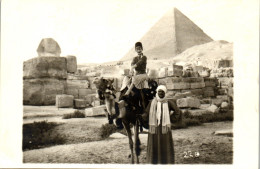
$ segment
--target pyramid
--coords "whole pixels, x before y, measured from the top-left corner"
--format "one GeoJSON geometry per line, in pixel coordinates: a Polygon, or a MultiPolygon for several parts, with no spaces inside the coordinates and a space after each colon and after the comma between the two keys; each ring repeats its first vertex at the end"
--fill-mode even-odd
{"type": "MultiPolygon", "coordinates": [[[[204,33],[202,29],[201,29],[194,23],[176,8],[169,10],[154,26],[138,41],[142,42],[144,50],[144,54],[150,59],[167,59],[172,58],[178,54],[193,46],[203,44],[214,40],[204,33]]],[[[130,60],[137,55],[133,47],[124,57],[119,60],[124,61],[130,60]]],[[[135,41],[132,45],[134,46],[135,41]]]]}

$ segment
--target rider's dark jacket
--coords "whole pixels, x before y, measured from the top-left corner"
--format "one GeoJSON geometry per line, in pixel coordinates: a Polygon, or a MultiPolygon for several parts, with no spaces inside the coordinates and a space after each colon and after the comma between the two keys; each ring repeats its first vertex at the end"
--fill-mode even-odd
{"type": "Polygon", "coordinates": [[[131,63],[131,67],[132,66],[136,64],[138,66],[134,69],[136,70],[136,75],[140,74],[144,74],[146,73],[147,57],[143,55],[142,57],[140,56],[138,56],[134,57],[131,63]]]}

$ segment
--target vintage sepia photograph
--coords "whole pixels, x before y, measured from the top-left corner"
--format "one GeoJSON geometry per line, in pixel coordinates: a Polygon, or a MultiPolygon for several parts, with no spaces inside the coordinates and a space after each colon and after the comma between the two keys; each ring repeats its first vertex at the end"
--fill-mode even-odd
{"type": "MultiPolygon", "coordinates": [[[[13,65],[19,80],[11,83],[6,81],[7,76],[2,74],[9,62],[1,62],[1,82],[6,82],[1,91],[1,126],[12,126],[4,118],[3,107],[7,107],[3,100],[7,100],[11,103],[7,110],[11,111],[17,109],[17,112],[8,114],[6,119],[16,119],[14,128],[4,127],[0,137],[12,138],[5,129],[15,132],[17,139],[11,139],[10,144],[15,144],[8,154],[3,152],[7,139],[1,142],[0,155],[9,166],[13,164],[8,157],[20,158],[19,166],[45,166],[61,164],[65,166],[97,166],[101,164],[105,167],[113,166],[153,165],[157,164],[166,166],[183,165],[225,165],[232,166],[239,161],[234,159],[235,155],[247,148],[239,149],[240,137],[245,130],[248,135],[247,139],[252,140],[253,152],[258,152],[258,136],[251,136],[249,128],[255,133],[258,129],[259,122],[258,97],[259,77],[255,55],[251,56],[250,64],[246,64],[240,54],[246,55],[240,49],[254,53],[254,45],[250,48],[242,48],[239,42],[242,38],[252,40],[250,32],[245,36],[239,38],[235,26],[243,17],[237,13],[242,7],[244,2],[235,0],[222,0],[218,1],[192,0],[187,1],[171,0],[152,1],[104,0],[15,0],[7,1],[3,0],[1,9],[11,9],[15,13],[5,10],[1,17],[11,18],[3,21],[1,26],[4,40],[1,44],[1,53],[15,56],[19,54],[17,58],[9,58],[20,64],[13,65]],[[19,94],[6,97],[4,87],[17,84],[17,89],[11,88],[19,94]],[[255,119],[250,122],[241,122],[246,109],[249,117],[255,119]],[[240,99],[245,99],[255,108],[240,108],[248,103],[240,99]],[[243,93],[252,93],[251,98],[245,97],[243,93]],[[253,82],[245,91],[246,82],[253,82]],[[252,68],[256,75],[248,73],[252,68]],[[12,150],[20,147],[17,154],[12,150]],[[13,97],[19,101],[12,101],[13,97]],[[19,46],[16,50],[13,46],[19,46]]],[[[248,11],[259,2],[252,0],[244,9],[248,11]]],[[[252,11],[252,20],[259,17],[259,11],[252,11]]],[[[259,159],[254,156],[250,160],[259,159]]],[[[250,146],[250,142],[245,141],[246,144],[250,146]]],[[[251,162],[251,167],[256,165],[251,162]]]]}

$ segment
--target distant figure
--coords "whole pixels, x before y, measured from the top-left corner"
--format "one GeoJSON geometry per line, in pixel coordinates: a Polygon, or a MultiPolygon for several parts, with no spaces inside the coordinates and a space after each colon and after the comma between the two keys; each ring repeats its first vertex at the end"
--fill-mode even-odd
{"type": "Polygon", "coordinates": [[[149,130],[147,144],[147,152],[146,159],[147,163],[152,164],[174,164],[174,148],[171,127],[171,122],[176,122],[180,119],[181,113],[175,102],[170,100],[166,99],[165,95],[167,91],[166,87],[164,85],[160,85],[157,89],[157,93],[153,100],[148,105],[145,112],[142,116],[144,122],[149,124],[149,130]]]}
{"type": "Polygon", "coordinates": [[[61,50],[59,45],[54,39],[50,38],[46,38],[42,39],[37,49],[38,56],[44,56],[42,57],[47,56],[60,56],[61,50]]]}
{"type": "Polygon", "coordinates": [[[132,77],[132,81],[130,86],[126,93],[125,94],[126,96],[129,95],[133,88],[136,87],[139,91],[140,89],[142,105],[143,109],[145,109],[144,102],[144,98],[143,94],[142,89],[147,88],[148,88],[148,77],[146,73],[147,57],[143,55],[143,47],[141,42],[137,42],[135,45],[135,51],[137,52],[138,56],[134,57],[131,63],[131,70],[132,74],[135,74],[132,77]],[[134,73],[132,72],[135,71],[134,73]]]}

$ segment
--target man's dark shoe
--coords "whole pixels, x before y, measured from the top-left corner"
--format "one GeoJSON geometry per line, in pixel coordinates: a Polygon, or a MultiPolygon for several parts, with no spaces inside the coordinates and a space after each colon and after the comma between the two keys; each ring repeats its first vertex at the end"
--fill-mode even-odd
{"type": "Polygon", "coordinates": [[[113,124],[113,117],[112,119],[110,115],[108,115],[108,122],[109,124],[113,124]]]}
{"type": "Polygon", "coordinates": [[[124,127],[122,123],[122,119],[118,118],[117,120],[116,118],[116,123],[117,129],[122,130],[124,127]]]}
{"type": "Polygon", "coordinates": [[[109,124],[113,124],[113,120],[111,118],[109,121],[109,124]]]}

